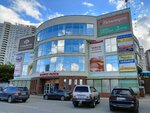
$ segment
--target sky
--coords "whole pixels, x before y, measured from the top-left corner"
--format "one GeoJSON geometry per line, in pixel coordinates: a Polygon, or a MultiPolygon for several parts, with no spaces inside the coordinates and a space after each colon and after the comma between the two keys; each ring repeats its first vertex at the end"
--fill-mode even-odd
{"type": "Polygon", "coordinates": [[[145,51],[149,49],[150,49],[150,0],[128,0],[128,4],[125,4],[124,0],[0,0],[0,23],[2,23],[5,21],[10,22],[13,24],[19,23],[20,24],[33,25],[38,26],[45,21],[56,17],[68,15],[89,15],[96,16],[101,15],[118,10],[124,9],[126,6],[131,8],[132,23],[134,35],[138,38],[139,41],[141,46],[143,46],[145,51]]]}

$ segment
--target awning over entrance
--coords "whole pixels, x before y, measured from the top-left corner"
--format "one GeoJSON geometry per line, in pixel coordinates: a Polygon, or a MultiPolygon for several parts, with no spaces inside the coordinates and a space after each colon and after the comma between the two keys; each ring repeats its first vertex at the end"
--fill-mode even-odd
{"type": "Polygon", "coordinates": [[[140,73],[140,76],[150,76],[150,71],[144,71],[140,73]]]}

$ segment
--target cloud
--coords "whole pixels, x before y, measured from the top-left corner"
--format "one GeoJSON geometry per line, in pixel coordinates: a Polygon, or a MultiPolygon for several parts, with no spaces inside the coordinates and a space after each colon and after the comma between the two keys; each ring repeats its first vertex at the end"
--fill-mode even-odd
{"type": "Polygon", "coordinates": [[[19,15],[11,9],[9,8],[7,8],[2,5],[0,5],[0,15],[1,13],[0,18],[0,22],[3,23],[4,21],[9,22],[13,24],[18,23],[22,24],[31,25],[32,23],[32,25],[34,24],[29,21],[27,21],[23,19],[21,19],[19,15]]]}
{"type": "Polygon", "coordinates": [[[133,21],[133,28],[134,34],[138,39],[140,43],[141,46],[143,46],[145,51],[149,49],[150,49],[150,16],[149,16],[145,14],[145,15],[141,17],[141,16],[137,19],[139,20],[133,21]]]}
{"type": "Polygon", "coordinates": [[[124,9],[126,5],[127,4],[123,1],[125,0],[109,0],[109,3],[112,4],[116,5],[116,8],[117,10],[124,9]]]}
{"type": "Polygon", "coordinates": [[[94,15],[92,16],[97,15],[91,10],[89,10],[84,13],[82,14],[85,15],[94,15]]]}
{"type": "Polygon", "coordinates": [[[83,2],[82,4],[88,7],[93,7],[94,5],[94,4],[87,2],[83,2]]]}
{"type": "Polygon", "coordinates": [[[52,19],[57,17],[64,16],[64,14],[56,12],[54,13],[50,15],[49,15],[48,19],[52,19]]]}
{"type": "MultiPolygon", "coordinates": [[[[132,20],[133,30],[134,34],[137,38],[139,40],[140,46],[143,46],[144,48],[144,50],[150,49],[150,17],[149,13],[150,11],[144,7],[144,3],[141,1],[138,2],[134,0],[130,0],[128,4],[127,5],[130,7],[132,15],[132,18],[134,18],[134,20],[132,20]]],[[[117,10],[124,9],[126,4],[124,4],[126,3],[122,0],[123,1],[119,0],[109,0],[109,3],[115,5],[117,10]]]]}
{"type": "Polygon", "coordinates": [[[11,8],[15,11],[21,13],[25,13],[25,14],[34,18],[41,21],[42,20],[41,17],[42,13],[41,15],[40,9],[44,9],[45,11],[46,8],[40,4],[40,3],[35,0],[15,0],[13,1],[12,2],[12,7],[11,8]]]}

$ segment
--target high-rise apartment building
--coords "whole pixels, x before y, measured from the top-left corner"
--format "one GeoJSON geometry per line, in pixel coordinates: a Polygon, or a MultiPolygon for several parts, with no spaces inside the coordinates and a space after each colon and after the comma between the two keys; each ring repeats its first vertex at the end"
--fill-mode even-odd
{"type": "Polygon", "coordinates": [[[145,54],[146,58],[146,64],[147,70],[149,70],[150,72],[150,49],[148,50],[147,50],[145,54]]]}
{"type": "Polygon", "coordinates": [[[142,70],[144,71],[148,70],[146,68],[146,59],[144,51],[144,49],[141,45],[140,47],[140,54],[141,60],[140,58],[140,63],[142,67],[142,70]]]}
{"type": "Polygon", "coordinates": [[[18,43],[17,43],[19,38],[23,36],[28,35],[35,33],[36,29],[36,27],[34,26],[28,26],[20,24],[13,25],[13,24],[6,22],[2,23],[0,23],[0,64],[7,64],[9,63],[14,64],[15,62],[15,56],[18,49],[18,43]]]}

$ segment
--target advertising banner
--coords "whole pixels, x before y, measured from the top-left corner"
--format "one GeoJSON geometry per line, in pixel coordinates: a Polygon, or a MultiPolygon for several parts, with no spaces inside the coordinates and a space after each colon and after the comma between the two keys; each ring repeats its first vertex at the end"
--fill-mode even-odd
{"type": "Polygon", "coordinates": [[[15,66],[14,75],[14,77],[17,77],[21,75],[21,63],[17,63],[15,66]]]}
{"type": "Polygon", "coordinates": [[[136,71],[135,58],[136,57],[132,54],[128,55],[123,55],[119,56],[119,68],[120,72],[125,72],[136,71]]]}
{"type": "Polygon", "coordinates": [[[136,71],[136,68],[135,63],[127,63],[123,64],[119,64],[119,68],[120,66],[119,71],[122,72],[127,72],[136,71]]]}
{"type": "Polygon", "coordinates": [[[122,32],[126,31],[130,31],[131,29],[130,23],[129,12],[124,12],[126,13],[115,14],[117,15],[110,14],[110,16],[104,17],[99,18],[97,21],[98,29],[97,27],[98,31],[98,36],[110,35],[111,34],[122,32]]]}
{"type": "Polygon", "coordinates": [[[19,44],[19,48],[18,51],[21,51],[33,49],[34,45],[34,36],[26,38],[20,40],[19,44]]]}
{"type": "Polygon", "coordinates": [[[133,39],[132,34],[127,34],[123,35],[117,36],[117,40],[118,52],[124,52],[133,51],[134,50],[133,47],[133,39]]]}
{"type": "Polygon", "coordinates": [[[17,54],[16,57],[16,62],[22,62],[23,58],[23,54],[17,54]]]}
{"type": "Polygon", "coordinates": [[[89,47],[90,51],[90,72],[100,72],[104,71],[104,43],[102,39],[101,41],[95,42],[91,42],[89,47]]]}

